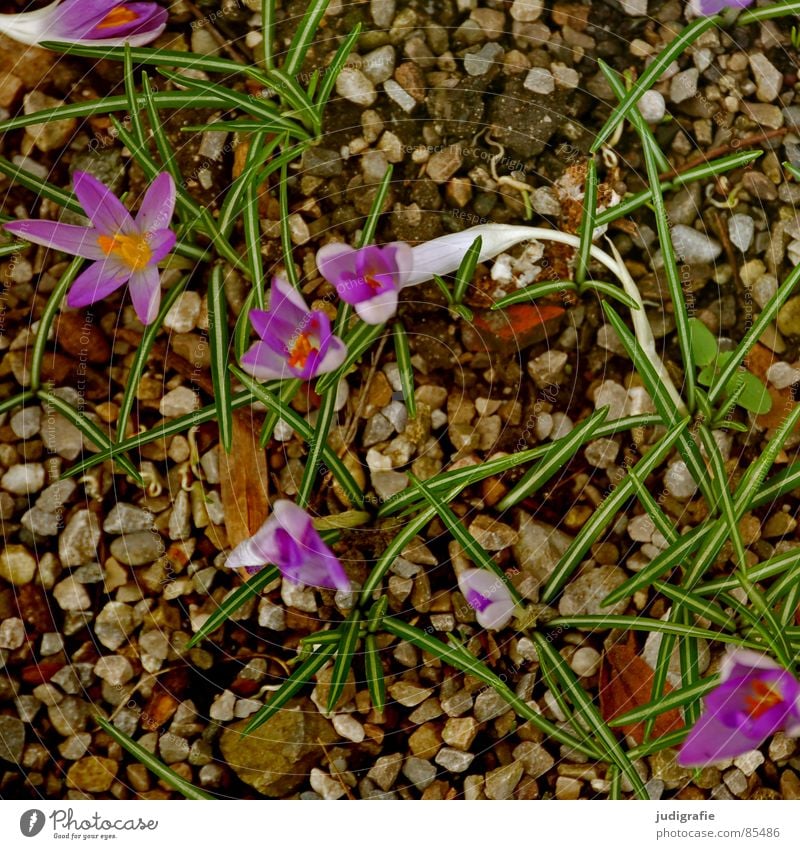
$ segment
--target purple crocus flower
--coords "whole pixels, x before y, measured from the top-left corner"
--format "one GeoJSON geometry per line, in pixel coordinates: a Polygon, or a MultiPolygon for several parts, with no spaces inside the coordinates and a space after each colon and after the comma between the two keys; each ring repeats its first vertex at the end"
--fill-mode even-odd
{"type": "Polygon", "coordinates": [[[242,369],[261,380],[291,378],[309,380],[319,374],[335,370],[345,359],[347,350],[343,342],[331,332],[330,319],[322,310],[310,310],[298,291],[283,278],[274,277],[272,284],[268,311],[251,310],[248,318],[262,341],[255,342],[241,359],[242,369]]]}
{"type": "Polygon", "coordinates": [[[736,757],[761,745],[766,738],[780,730],[790,735],[800,735],[800,682],[789,672],[768,657],[752,651],[736,649],[729,652],[724,659],[720,671],[721,684],[705,697],[705,711],[693,728],[684,743],[678,756],[678,764],[688,767],[703,767],[722,760],[736,757]]]}
{"type": "Polygon", "coordinates": [[[351,586],[343,567],[314,528],[311,517],[302,509],[289,500],[282,499],[273,503],[273,511],[254,536],[240,543],[232,552],[225,563],[229,567],[245,567],[251,574],[267,564],[274,564],[286,579],[295,584],[333,589],[348,592],[351,586]]]}
{"type": "Polygon", "coordinates": [[[122,3],[117,0],[56,0],[56,2],[36,11],[0,16],[0,32],[24,44],[33,45],[46,41],[55,41],[107,46],[123,46],[126,42],[134,46],[144,45],[154,40],[165,28],[168,16],[167,10],[153,2],[140,2],[122,3]]]}
{"type": "Polygon", "coordinates": [[[461,572],[458,578],[459,588],[468,604],[475,610],[477,621],[483,628],[497,630],[502,629],[510,621],[515,607],[515,603],[505,583],[497,576],[483,569],[469,568],[461,572]]]}
{"type": "Polygon", "coordinates": [[[726,9],[734,9],[741,10],[752,4],[755,0],[690,0],[690,7],[696,16],[708,17],[719,13],[726,9]]]}
{"type": "Polygon", "coordinates": [[[317,265],[323,277],[334,286],[340,298],[347,303],[353,305],[360,318],[370,324],[382,324],[396,313],[399,290],[407,284],[412,267],[412,249],[404,242],[394,242],[381,247],[373,245],[357,249],[338,243],[333,243],[323,246],[318,252],[316,258],[317,265]]]}
{"type": "Polygon", "coordinates": [[[43,220],[24,220],[3,224],[5,229],[27,241],[95,261],[73,283],[67,297],[69,307],[81,307],[97,302],[128,282],[135,311],[143,324],[150,324],[157,315],[161,296],[158,263],[171,251],[176,239],[175,234],[168,228],[175,206],[175,184],[168,173],[160,173],[146,191],[139,211],[134,219],[110,189],[88,173],[74,172],[74,192],[91,222],[91,228],[43,220]]]}

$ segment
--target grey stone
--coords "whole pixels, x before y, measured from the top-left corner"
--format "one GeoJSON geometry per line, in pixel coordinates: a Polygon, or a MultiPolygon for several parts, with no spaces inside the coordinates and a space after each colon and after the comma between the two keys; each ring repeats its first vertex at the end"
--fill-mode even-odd
{"type": "Polygon", "coordinates": [[[691,264],[710,263],[719,257],[722,251],[722,245],[717,241],[689,226],[677,224],[672,229],[672,236],[676,254],[680,261],[691,264]]]}
{"type": "Polygon", "coordinates": [[[63,566],[78,566],[95,560],[97,546],[100,540],[101,532],[96,515],[87,509],[81,509],[74,513],[67,524],[59,539],[59,558],[63,566]]]}
{"type": "Polygon", "coordinates": [[[559,611],[562,616],[607,614],[612,615],[622,613],[628,605],[628,599],[626,598],[609,607],[603,606],[603,601],[610,592],[625,581],[627,576],[623,569],[613,566],[590,567],[567,585],[559,601],[559,611]]]}
{"type": "Polygon", "coordinates": [[[115,539],[111,544],[110,549],[113,556],[120,562],[126,565],[135,566],[151,563],[163,555],[164,551],[164,541],[156,531],[140,531],[130,534],[125,534],[115,539]]]}
{"type": "Polygon", "coordinates": [[[36,574],[36,561],[24,546],[18,545],[8,545],[0,554],[0,576],[11,584],[20,586],[31,582],[36,574]]]}
{"type": "Polygon", "coordinates": [[[25,464],[15,464],[9,467],[0,480],[0,486],[10,493],[18,495],[29,495],[40,490],[44,484],[45,478],[45,470],[41,463],[27,463],[25,464]]]}
{"type": "Polygon", "coordinates": [[[440,749],[435,758],[436,764],[454,773],[460,773],[468,769],[476,755],[453,748],[445,747],[440,749]]]}
{"type": "Polygon", "coordinates": [[[418,790],[423,791],[432,784],[436,776],[436,767],[428,761],[415,757],[409,757],[406,761],[403,767],[403,773],[412,783],[418,790]]]}
{"type": "Polygon", "coordinates": [[[19,764],[21,759],[25,740],[25,728],[23,722],[15,717],[3,715],[0,719],[0,759],[15,764],[19,764]]]}
{"type": "Polygon", "coordinates": [[[479,51],[472,53],[467,53],[464,58],[464,66],[468,75],[473,77],[480,76],[488,73],[494,65],[499,64],[505,52],[503,48],[495,42],[488,42],[481,47],[479,51]]]}
{"type": "Polygon", "coordinates": [[[41,408],[37,407],[26,407],[14,414],[11,418],[9,423],[14,433],[21,439],[30,439],[38,433],[40,427],[41,413],[41,408]]]}
{"type": "Polygon", "coordinates": [[[777,100],[783,85],[783,73],[776,68],[766,57],[763,53],[750,53],[748,59],[755,78],[757,89],[756,93],[759,100],[765,103],[771,103],[777,100]]]}
{"type": "Polygon", "coordinates": [[[494,800],[505,800],[511,798],[514,790],[522,777],[524,770],[522,763],[516,761],[488,772],[485,778],[485,793],[488,798],[494,800]]]}
{"type": "Polygon", "coordinates": [[[103,529],[106,533],[115,534],[122,534],[153,529],[154,525],[154,517],[150,511],[124,502],[119,502],[114,505],[109,512],[103,524],[103,529]]]}
{"type": "Polygon", "coordinates": [[[555,82],[552,74],[548,68],[535,67],[530,70],[526,76],[523,84],[525,88],[535,93],[544,95],[549,94],[555,91],[555,82]]]}
{"type": "Polygon", "coordinates": [[[733,245],[743,252],[747,251],[752,243],[755,230],[755,225],[751,216],[742,214],[731,215],[728,221],[728,231],[730,239],[733,245]]]}
{"type": "Polygon", "coordinates": [[[357,105],[365,107],[370,106],[375,102],[377,95],[373,82],[360,70],[356,68],[345,66],[340,72],[336,81],[336,91],[339,96],[357,105]]]}
{"type": "Polygon", "coordinates": [[[125,643],[135,627],[133,611],[129,606],[121,602],[108,602],[98,615],[94,626],[95,634],[102,645],[112,650],[116,650],[125,643]]]}

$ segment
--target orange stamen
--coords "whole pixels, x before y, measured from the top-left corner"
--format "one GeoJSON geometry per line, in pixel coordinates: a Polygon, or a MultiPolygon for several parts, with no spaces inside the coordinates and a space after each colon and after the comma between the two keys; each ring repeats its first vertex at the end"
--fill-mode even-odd
{"type": "Polygon", "coordinates": [[[300,333],[295,340],[288,361],[289,365],[294,368],[304,368],[308,357],[315,349],[309,340],[307,333],[300,333]]]}
{"type": "Polygon", "coordinates": [[[97,26],[100,28],[112,28],[135,21],[139,17],[136,13],[128,7],[124,5],[120,5],[111,10],[97,26]]]}
{"type": "Polygon", "coordinates": [[[751,690],[753,695],[744,697],[750,718],[757,719],[764,715],[768,710],[780,704],[783,700],[781,692],[777,687],[760,680],[757,680],[751,683],[751,690]]]}
{"type": "Polygon", "coordinates": [[[380,282],[371,276],[366,276],[365,280],[367,284],[373,291],[377,291],[381,286],[380,282]]]}
{"type": "Polygon", "coordinates": [[[106,255],[115,254],[134,271],[142,270],[149,264],[152,254],[146,236],[137,234],[129,235],[117,234],[113,236],[100,235],[97,240],[100,247],[106,255]]]}

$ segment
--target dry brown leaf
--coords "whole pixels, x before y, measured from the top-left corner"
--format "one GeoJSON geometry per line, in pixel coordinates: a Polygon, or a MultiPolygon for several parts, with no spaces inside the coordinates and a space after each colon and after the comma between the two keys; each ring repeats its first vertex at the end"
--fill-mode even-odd
{"type": "Polygon", "coordinates": [[[219,458],[221,494],[225,517],[225,525],[229,546],[234,547],[254,534],[267,518],[269,507],[267,496],[268,474],[265,451],[259,446],[259,432],[249,411],[236,411],[233,417],[232,442],[230,454],[226,454],[223,447],[219,447],[219,458]]]}
{"type": "Polygon", "coordinates": [[[791,386],[780,390],[767,381],[766,374],[771,365],[781,359],[761,343],[756,343],[751,350],[746,360],[747,369],[764,383],[772,400],[772,407],[769,412],[756,417],[757,424],[765,428],[777,428],[783,421],[791,410],[795,402],[791,386]]]}
{"type": "MultiPolygon", "coordinates": [[[[599,682],[599,695],[601,715],[606,722],[610,721],[637,707],[647,704],[651,699],[654,675],[654,670],[640,657],[636,654],[635,646],[631,642],[627,645],[618,644],[606,650],[601,667],[599,682]]],[[[678,709],[672,709],[661,714],[657,717],[652,737],[657,738],[671,731],[681,729],[684,724],[678,709]]],[[[620,731],[631,736],[639,745],[644,741],[644,722],[619,727],[620,731]]],[[[674,689],[666,682],[664,689],[665,694],[674,689]]]]}

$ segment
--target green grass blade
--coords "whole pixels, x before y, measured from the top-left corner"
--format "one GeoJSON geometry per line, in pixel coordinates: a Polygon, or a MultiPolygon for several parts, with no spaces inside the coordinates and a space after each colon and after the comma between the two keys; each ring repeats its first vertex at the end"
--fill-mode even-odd
{"type": "Polygon", "coordinates": [[[395,346],[395,351],[399,374],[404,398],[410,418],[415,418],[417,414],[413,369],[407,334],[401,322],[396,321],[393,326],[393,334],[395,346]]]}
{"type": "MultiPolygon", "coordinates": [[[[259,383],[236,366],[231,365],[230,369],[240,382],[251,391],[253,397],[260,401],[269,409],[277,412],[282,420],[286,423],[307,442],[311,443],[314,437],[314,431],[306,420],[289,407],[282,403],[264,386],[259,383]]],[[[322,459],[335,477],[350,500],[357,506],[361,506],[363,502],[363,494],[351,475],[338,456],[329,446],[325,445],[322,450],[322,459]]]]}
{"type": "MultiPolygon", "coordinates": [[[[705,181],[728,171],[747,166],[763,155],[763,150],[743,151],[713,160],[690,169],[672,178],[661,180],[661,186],[662,192],[674,190],[696,181],[705,181]]],[[[646,204],[650,203],[651,195],[649,188],[628,196],[619,203],[597,214],[595,222],[597,228],[629,215],[646,204]]]]}
{"type": "Polygon", "coordinates": [[[339,628],[341,638],[335,660],[329,686],[329,696],[327,706],[328,713],[332,713],[344,689],[352,664],[355,651],[359,641],[361,621],[359,609],[355,608],[344,623],[339,628]]]}
{"type": "Polygon", "coordinates": [[[372,345],[383,332],[386,324],[371,325],[360,320],[355,326],[344,338],[347,349],[347,355],[341,366],[336,370],[323,375],[318,380],[315,387],[317,392],[321,394],[337,384],[346,375],[349,370],[372,345]]]}
{"type": "Polygon", "coordinates": [[[597,202],[597,172],[596,163],[593,157],[588,160],[584,192],[582,216],[578,232],[580,241],[576,259],[575,274],[575,281],[580,292],[587,276],[590,259],[590,254],[595,228],[595,221],[597,202]]]}
{"type": "Polygon", "coordinates": [[[380,657],[380,652],[376,634],[367,634],[365,638],[365,675],[368,689],[373,707],[377,712],[383,712],[385,705],[385,677],[380,657]]]}
{"type": "Polygon", "coordinates": [[[362,23],[357,23],[353,29],[340,45],[330,64],[325,70],[325,74],[316,96],[316,103],[320,111],[323,110],[329,99],[340,71],[344,66],[349,56],[353,50],[360,35],[362,27],[362,23]]]}
{"type": "Polygon", "coordinates": [[[285,73],[290,76],[295,76],[300,72],[307,53],[315,38],[321,21],[330,0],[310,0],[305,13],[294,31],[294,35],[287,51],[287,57],[284,67],[285,73]]]}
{"type": "Polygon", "coordinates": [[[429,490],[426,485],[412,474],[408,473],[409,482],[419,490],[427,502],[434,510],[454,538],[459,542],[465,553],[476,565],[493,573],[503,582],[517,603],[522,600],[518,592],[508,579],[504,571],[464,526],[460,520],[446,503],[429,490]]]}
{"type": "Polygon", "coordinates": [[[716,687],[719,683],[719,677],[715,675],[705,679],[691,686],[674,690],[668,694],[631,710],[610,721],[609,726],[618,727],[641,722],[658,716],[670,710],[682,707],[697,701],[716,687]]]}
{"type": "Polygon", "coordinates": [[[226,452],[230,453],[232,443],[233,415],[231,400],[232,394],[228,364],[229,340],[228,336],[227,305],[224,292],[224,271],[221,264],[217,264],[212,270],[208,291],[208,306],[211,373],[217,411],[220,440],[226,452]]]}
{"type": "Polygon", "coordinates": [[[555,473],[564,469],[583,443],[588,441],[607,418],[609,407],[603,407],[581,422],[565,437],[550,444],[550,450],[537,465],[528,470],[514,487],[498,504],[498,510],[504,511],[514,506],[537,491],[548,482],[555,473]]]}
{"type": "Polygon", "coordinates": [[[533,633],[539,660],[548,663],[583,720],[592,731],[604,750],[607,759],[614,764],[625,774],[639,798],[650,799],[647,791],[633,764],[608,726],[604,721],[588,693],[581,687],[573,673],[553,646],[541,633],[533,633]]]}
{"type": "Polygon", "coordinates": [[[264,67],[269,70],[274,67],[273,43],[274,39],[275,15],[275,6],[276,0],[262,0],[261,6],[262,20],[262,41],[264,57],[264,67]]]}
{"type": "Polygon", "coordinates": [[[245,728],[244,732],[247,736],[265,723],[284,707],[301,689],[311,682],[313,677],[328,661],[337,651],[338,642],[322,645],[294,670],[279,689],[272,694],[267,703],[254,714],[245,728]]]}
{"type": "Polygon", "coordinates": [[[153,754],[116,727],[106,719],[96,714],[94,718],[97,723],[113,740],[141,763],[157,778],[172,787],[186,799],[195,800],[211,800],[215,798],[189,782],[165,764],[153,754]]]}
{"type": "Polygon", "coordinates": [[[41,387],[41,373],[49,334],[56,314],[69,288],[77,276],[84,261],[81,257],[75,257],[62,274],[56,286],[50,295],[40,318],[31,356],[30,378],[30,389],[35,392],[41,387]]]}
{"type": "Polygon", "coordinates": [[[187,644],[187,648],[191,648],[197,645],[209,636],[235,613],[240,607],[252,597],[258,595],[262,589],[281,576],[279,570],[273,566],[266,566],[227,596],[191,638],[187,644]]]}
{"type": "Polygon", "coordinates": [[[706,31],[719,23],[719,16],[698,18],[690,24],[664,48],[641,75],[612,113],[597,135],[590,149],[590,153],[596,153],[613,132],[617,126],[628,114],[644,93],[651,88],[669,66],[689,46],[706,31]]]}
{"type": "Polygon", "coordinates": [[[453,293],[453,300],[454,304],[458,305],[462,303],[473,278],[482,246],[482,237],[478,236],[467,250],[463,257],[455,274],[453,293]]]}
{"type": "Polygon", "coordinates": [[[465,650],[444,643],[427,633],[393,617],[387,617],[382,621],[385,630],[440,659],[445,663],[479,679],[494,690],[524,719],[544,734],[593,758],[602,757],[598,749],[588,740],[578,738],[547,720],[518,696],[494,673],[484,664],[465,650]]]}
{"type": "MultiPolygon", "coordinates": [[[[570,437],[568,435],[552,442],[505,456],[493,458],[475,466],[447,470],[439,473],[424,482],[429,489],[437,491],[459,485],[458,492],[493,475],[498,475],[548,455],[556,443],[561,444],[570,437]]],[[[653,415],[627,417],[616,419],[599,426],[594,433],[594,437],[608,436],[637,428],[653,427],[661,423],[660,417],[653,415]]],[[[387,501],[379,510],[378,516],[390,515],[398,512],[402,509],[413,509],[414,503],[422,499],[416,490],[407,489],[387,501]]]]}
{"type": "Polygon", "coordinates": [[[324,450],[327,445],[330,428],[337,414],[335,410],[337,393],[336,387],[332,387],[323,394],[312,439],[309,443],[309,450],[296,500],[299,506],[307,508],[321,465],[320,461],[324,450]]]}
{"type": "Polygon", "coordinates": [[[136,395],[146,363],[153,345],[159,332],[162,328],[166,315],[184,289],[189,279],[188,275],[169,289],[161,303],[158,314],[154,322],[146,326],[140,343],[135,352],[128,374],[124,392],[117,419],[116,441],[119,442],[125,438],[129,418],[136,399],[136,395]]]}
{"type": "MultiPolygon", "coordinates": [[[[41,401],[54,408],[80,431],[88,442],[93,443],[100,448],[110,448],[112,443],[109,437],[92,421],[61,398],[47,391],[39,390],[37,395],[41,401]]],[[[115,460],[140,486],[144,485],[139,472],[131,462],[125,456],[116,456],[115,460]]]]}
{"type": "Polygon", "coordinates": [[[793,292],[800,278],[800,265],[796,265],[753,322],[742,338],[730,357],[720,370],[708,394],[709,401],[713,406],[724,392],[730,380],[753,346],[762,335],[767,327],[776,317],[780,309],[793,292]]]}
{"type": "Polygon", "coordinates": [[[706,601],[694,592],[686,591],[679,587],[671,584],[655,581],[653,586],[657,591],[672,601],[682,605],[696,615],[707,618],[710,622],[728,630],[733,630],[737,627],[735,621],[729,616],[715,603],[706,601]]]}
{"type": "Polygon", "coordinates": [[[8,177],[12,185],[21,186],[34,192],[39,196],[46,198],[61,207],[82,216],[86,216],[81,206],[71,193],[59,188],[31,173],[13,164],[4,157],[0,157],[0,173],[8,177]]]}
{"type": "MultiPolygon", "coordinates": [[[[578,566],[591,546],[634,492],[634,485],[626,476],[617,485],[611,493],[596,510],[574,539],[551,575],[542,595],[542,600],[547,604],[556,596],[578,566]]],[[[683,434],[689,418],[665,434],[634,467],[639,480],[646,480],[647,476],[663,461],[683,434]]]]}

